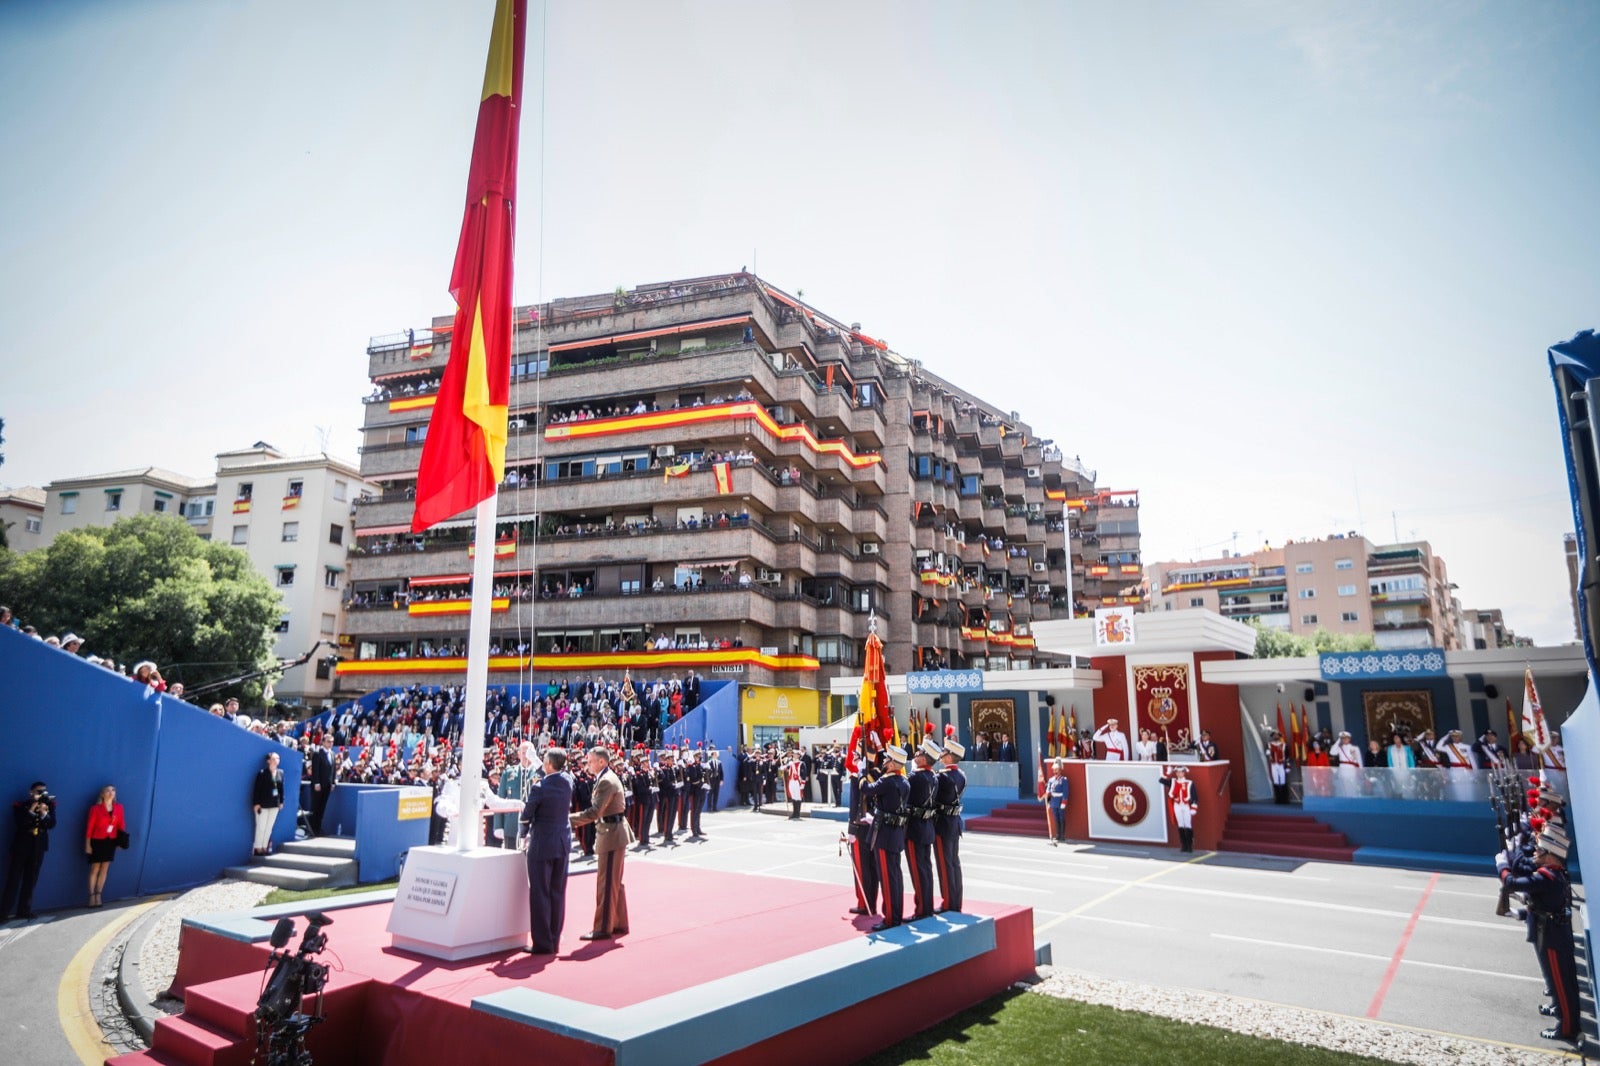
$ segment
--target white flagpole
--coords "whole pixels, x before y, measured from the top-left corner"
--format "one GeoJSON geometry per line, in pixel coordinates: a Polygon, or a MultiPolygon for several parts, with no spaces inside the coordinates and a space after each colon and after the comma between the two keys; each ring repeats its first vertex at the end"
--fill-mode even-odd
{"type": "Polygon", "coordinates": [[[481,786],[488,669],[498,493],[497,489],[477,505],[471,603],[468,640],[464,722],[461,743],[461,763],[458,822],[456,836],[458,850],[465,852],[480,846],[483,820],[479,796],[481,786]]]}

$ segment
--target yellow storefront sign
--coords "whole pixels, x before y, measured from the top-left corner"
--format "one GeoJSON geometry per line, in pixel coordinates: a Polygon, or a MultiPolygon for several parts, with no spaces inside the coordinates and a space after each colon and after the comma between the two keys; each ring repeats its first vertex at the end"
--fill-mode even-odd
{"type": "Polygon", "coordinates": [[[796,688],[781,688],[762,686],[742,686],[740,703],[741,721],[745,726],[808,727],[821,725],[821,694],[815,690],[796,688]]]}
{"type": "Polygon", "coordinates": [[[432,793],[424,789],[421,794],[402,794],[398,800],[398,820],[412,820],[430,818],[432,811],[432,793]]]}

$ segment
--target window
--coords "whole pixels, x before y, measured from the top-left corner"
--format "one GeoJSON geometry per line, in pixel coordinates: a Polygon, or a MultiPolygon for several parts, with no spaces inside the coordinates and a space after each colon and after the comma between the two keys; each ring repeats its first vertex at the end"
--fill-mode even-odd
{"type": "Polygon", "coordinates": [[[335,501],[343,502],[347,499],[348,491],[348,483],[344,481],[336,480],[333,483],[332,496],[335,501]]]}
{"type": "Polygon", "coordinates": [[[77,493],[71,494],[63,494],[61,498],[61,514],[66,515],[76,514],[77,493]]]}
{"type": "Polygon", "coordinates": [[[244,545],[248,543],[248,525],[237,525],[233,527],[231,542],[234,545],[244,545]]]}
{"type": "Polygon", "coordinates": [[[1341,613],[1341,622],[1354,623],[1359,621],[1359,617],[1358,612],[1352,611],[1346,611],[1341,613]]]}
{"type": "Polygon", "coordinates": [[[253,483],[240,483],[235,498],[239,501],[248,501],[252,499],[253,491],[253,483]]]}
{"type": "Polygon", "coordinates": [[[335,615],[331,613],[323,613],[321,616],[321,626],[320,631],[322,635],[331,635],[335,632],[336,620],[335,615]]]}
{"type": "Polygon", "coordinates": [[[282,567],[277,572],[277,585],[280,587],[288,587],[294,584],[295,571],[293,567],[282,567]]]}
{"type": "Polygon", "coordinates": [[[36,534],[42,532],[42,519],[36,516],[28,516],[25,521],[26,532],[36,534]]]}
{"type": "Polygon", "coordinates": [[[961,475],[959,493],[962,497],[977,497],[980,492],[980,474],[961,475]]]}
{"type": "Polygon", "coordinates": [[[282,542],[287,543],[297,542],[298,538],[298,522],[283,522],[282,533],[282,542]]]}
{"type": "Polygon", "coordinates": [[[1335,561],[1335,568],[1338,570],[1349,570],[1353,569],[1353,560],[1348,558],[1342,558],[1335,561]]]}
{"type": "Polygon", "coordinates": [[[332,567],[325,567],[324,584],[325,588],[334,589],[338,589],[338,583],[339,569],[332,567]]]}
{"type": "Polygon", "coordinates": [[[105,497],[106,501],[106,506],[105,508],[107,512],[116,512],[121,510],[122,496],[122,492],[108,492],[105,497]]]}
{"type": "Polygon", "coordinates": [[[1318,615],[1314,614],[1302,614],[1300,620],[1303,625],[1314,625],[1318,623],[1318,615]]]}
{"type": "Polygon", "coordinates": [[[274,632],[279,633],[286,633],[290,625],[290,618],[287,616],[283,616],[274,628],[274,632]]]}
{"type": "Polygon", "coordinates": [[[159,497],[154,500],[153,508],[156,513],[165,513],[167,509],[167,500],[159,497]]]}
{"type": "Polygon", "coordinates": [[[1296,564],[1295,569],[1295,573],[1312,573],[1314,570],[1314,564],[1310,562],[1301,562],[1296,564]]]}
{"type": "Polygon", "coordinates": [[[1343,596],[1352,596],[1356,594],[1356,585],[1340,585],[1338,588],[1338,595],[1343,596]]]}
{"type": "Polygon", "coordinates": [[[303,480],[290,480],[288,484],[287,496],[291,498],[300,498],[303,494],[303,480]]]}
{"type": "Polygon", "coordinates": [[[1189,601],[1189,606],[1192,608],[1199,608],[1204,607],[1205,601],[1203,597],[1191,597],[1189,601]]]}
{"type": "Polygon", "coordinates": [[[406,427],[405,433],[405,443],[421,443],[425,441],[427,435],[428,425],[406,427]]]}
{"type": "Polygon", "coordinates": [[[1303,588],[1298,591],[1298,598],[1303,599],[1312,599],[1316,598],[1316,588],[1303,588]]]}
{"type": "Polygon", "coordinates": [[[329,543],[333,545],[342,545],[343,529],[342,525],[336,524],[331,524],[329,534],[329,543]]]}

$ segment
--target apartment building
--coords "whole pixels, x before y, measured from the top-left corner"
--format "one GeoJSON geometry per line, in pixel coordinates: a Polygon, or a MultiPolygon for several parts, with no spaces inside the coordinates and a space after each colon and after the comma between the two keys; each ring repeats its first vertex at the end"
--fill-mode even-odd
{"type": "MultiPolygon", "coordinates": [[[[46,485],[42,522],[41,546],[48,545],[60,533],[79,528],[110,525],[120,518],[138,514],[181,514],[188,518],[195,501],[202,501],[214,493],[214,482],[208,478],[197,478],[152,466],[55,480],[46,485]]],[[[198,517],[189,519],[201,535],[209,533],[209,522],[202,505],[198,517]]]]}
{"type": "MultiPolygon", "coordinates": [[[[813,687],[859,669],[864,641],[875,619],[891,671],[964,666],[1003,670],[1043,663],[1029,632],[1033,621],[1086,612],[1105,600],[1138,604],[1138,494],[1100,490],[1089,470],[1019,418],[889,349],[888,345],[747,273],[669,282],[519,309],[513,361],[511,433],[496,534],[491,677],[507,682],[524,673],[699,671],[770,684],[813,687]]],[[[339,670],[355,686],[460,680],[466,638],[472,516],[465,513],[417,538],[408,533],[422,442],[452,338],[448,317],[425,329],[371,339],[361,473],[383,490],[357,504],[348,601],[349,659],[339,670]]]]}
{"type": "Polygon", "coordinates": [[[1454,650],[1464,646],[1462,611],[1443,561],[1425,540],[1378,546],[1354,532],[1312,540],[1298,540],[1248,553],[1225,553],[1219,558],[1196,561],[1152,563],[1146,570],[1147,585],[1154,611],[1205,607],[1226,616],[1308,636],[1320,629],[1336,633],[1371,633],[1380,649],[1434,646],[1454,650]]]}
{"type": "Polygon", "coordinates": [[[25,552],[43,545],[43,517],[46,500],[45,490],[35,487],[22,487],[11,489],[0,489],[0,528],[4,528],[7,547],[12,551],[25,552]]]}

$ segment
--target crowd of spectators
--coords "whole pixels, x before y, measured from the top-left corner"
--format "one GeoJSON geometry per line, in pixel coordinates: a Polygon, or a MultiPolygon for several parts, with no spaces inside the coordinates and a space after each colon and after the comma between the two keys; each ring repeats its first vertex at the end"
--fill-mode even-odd
{"type": "Polygon", "coordinates": [[[175,682],[170,687],[161,675],[156,663],[144,659],[130,666],[89,652],[82,638],[70,631],[60,635],[41,635],[35,626],[20,622],[8,606],[0,606],[0,627],[10,628],[51,646],[56,647],[136,683],[182,699],[184,684],[175,682]]]}

